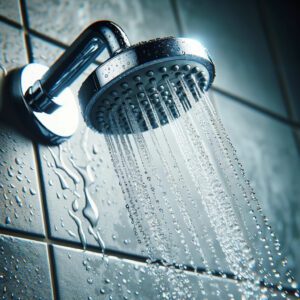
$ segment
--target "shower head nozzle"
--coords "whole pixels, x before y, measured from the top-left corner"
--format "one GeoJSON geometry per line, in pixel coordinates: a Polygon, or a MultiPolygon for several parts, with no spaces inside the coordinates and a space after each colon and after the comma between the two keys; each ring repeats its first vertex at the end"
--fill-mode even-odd
{"type": "Polygon", "coordinates": [[[203,91],[209,90],[215,76],[215,68],[205,48],[198,42],[192,39],[167,37],[143,42],[125,49],[98,67],[85,81],[80,88],[79,97],[83,115],[87,124],[98,132],[105,133],[116,133],[115,123],[117,122],[123,133],[131,133],[135,131],[128,119],[134,118],[140,131],[145,131],[150,128],[144,116],[148,115],[151,127],[156,127],[160,124],[167,124],[168,120],[162,107],[163,102],[167,105],[173,118],[177,118],[179,114],[174,101],[174,97],[181,99],[182,88],[179,84],[183,79],[192,92],[195,86],[203,91]],[[156,116],[153,116],[153,109],[155,109],[156,116]]]}

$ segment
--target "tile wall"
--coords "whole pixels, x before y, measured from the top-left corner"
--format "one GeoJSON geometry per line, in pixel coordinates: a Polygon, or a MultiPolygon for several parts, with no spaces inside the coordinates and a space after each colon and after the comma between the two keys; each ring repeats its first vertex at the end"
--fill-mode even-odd
{"type": "MultiPolygon", "coordinates": [[[[295,1],[287,1],[287,6],[280,1],[154,0],[150,1],[136,0],[121,1],[113,0],[90,1],[46,0],[42,2],[37,0],[0,0],[0,24],[1,66],[8,70],[33,62],[50,65],[85,27],[95,20],[111,19],[123,28],[133,43],[161,36],[185,36],[199,39],[209,49],[217,68],[217,76],[211,92],[212,101],[230,136],[248,176],[279,239],[296,277],[300,282],[300,217],[300,177],[299,140],[300,114],[298,78],[300,39],[295,1]]],[[[50,147],[38,145],[25,137],[7,120],[11,117],[0,115],[0,295],[6,299],[120,299],[120,295],[126,299],[159,299],[156,282],[143,257],[143,250],[135,239],[119,185],[110,160],[104,138],[87,129],[82,120],[78,131],[72,139],[61,147],[50,147]],[[106,246],[107,256],[103,257],[97,244],[89,232],[89,224],[82,216],[85,199],[82,174],[87,171],[86,165],[92,170],[94,179],[90,191],[100,213],[98,228],[106,246]],[[70,153],[80,169],[74,169],[68,157],[70,153]],[[86,251],[82,251],[82,239],[84,235],[86,244],[86,251]],[[77,205],[80,209],[73,211],[71,206],[77,205]]],[[[210,299],[226,299],[221,294],[230,291],[235,299],[241,297],[235,281],[218,277],[209,278],[199,275],[210,291],[210,299]]],[[[196,299],[202,299],[197,288],[199,276],[187,271],[187,276],[194,287],[190,295],[196,299]]],[[[76,93],[85,76],[96,66],[92,66],[71,87],[76,93]]],[[[168,273],[162,268],[162,279],[168,291],[168,273]]]]}

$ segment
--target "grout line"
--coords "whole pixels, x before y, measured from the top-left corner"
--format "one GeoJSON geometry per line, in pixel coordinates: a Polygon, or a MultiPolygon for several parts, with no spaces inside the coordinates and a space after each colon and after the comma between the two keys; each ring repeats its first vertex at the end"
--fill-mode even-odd
{"type": "Polygon", "coordinates": [[[4,227],[0,228],[0,234],[9,235],[13,237],[29,240],[39,242],[45,242],[45,237],[40,235],[38,235],[23,231],[15,231],[14,229],[2,228],[4,227]]]}
{"type": "MultiPolygon", "coordinates": [[[[33,141],[33,151],[36,168],[36,173],[38,184],[39,194],[41,202],[42,219],[43,225],[45,232],[45,241],[47,244],[47,252],[49,265],[49,269],[52,289],[52,295],[54,300],[58,299],[57,295],[57,291],[55,283],[56,282],[55,277],[54,263],[50,254],[50,243],[48,238],[49,234],[50,226],[48,217],[46,213],[46,200],[45,196],[43,183],[42,178],[42,171],[40,161],[39,150],[37,144],[33,141]]],[[[22,18],[24,30],[25,44],[26,49],[29,63],[34,63],[34,57],[33,52],[30,35],[28,34],[29,22],[26,0],[20,0],[19,2],[22,18]]]]}
{"type": "Polygon", "coordinates": [[[7,25],[11,26],[17,29],[23,29],[23,26],[17,22],[13,20],[7,18],[7,17],[0,15],[0,21],[6,24],[7,25]]]}
{"type": "MultiPolygon", "coordinates": [[[[4,228],[0,228],[0,234],[37,242],[46,243],[48,246],[49,257],[49,261],[54,261],[53,248],[55,246],[59,246],[68,248],[74,250],[88,251],[95,254],[102,255],[101,248],[94,246],[87,246],[86,249],[83,249],[80,243],[69,241],[64,240],[54,239],[43,237],[33,236],[29,233],[12,231],[4,228]]],[[[119,259],[125,259],[131,263],[141,263],[147,265],[147,257],[140,256],[120,251],[114,250],[106,250],[104,254],[111,257],[115,257],[119,259]]],[[[278,289],[276,284],[269,284],[262,281],[260,283],[260,287],[265,287],[271,290],[279,292],[285,292],[290,295],[294,295],[297,290],[286,287],[284,287],[280,290],[278,289]]],[[[234,281],[236,283],[243,281],[235,278],[234,274],[218,271],[211,272],[211,276],[217,279],[225,278],[222,276],[226,274],[226,280],[234,281]]],[[[196,274],[194,269],[189,266],[185,266],[186,268],[183,272],[191,273],[204,276],[208,276],[205,269],[200,267],[196,269],[196,274]]],[[[54,282],[51,284],[55,284],[56,290],[55,299],[59,299],[57,292],[58,288],[57,279],[55,275],[53,278],[54,282]]],[[[154,262],[163,267],[167,267],[159,260],[154,262]]],[[[179,269],[179,267],[175,265],[172,266],[176,268],[174,269],[179,269]]],[[[55,271],[55,266],[53,266],[53,271],[55,271]]],[[[55,273],[51,274],[54,275],[55,273]]]]}
{"type": "MultiPolygon", "coordinates": [[[[25,240],[32,241],[49,244],[49,246],[57,246],[66,247],[75,250],[88,251],[95,254],[102,255],[101,249],[98,248],[100,247],[87,245],[85,249],[83,249],[81,244],[73,241],[69,241],[44,237],[33,236],[29,233],[23,232],[17,232],[9,230],[10,229],[0,228],[0,234],[7,235],[17,238],[23,239],[25,240]]],[[[105,250],[105,255],[112,256],[121,259],[125,259],[131,262],[137,262],[147,264],[147,257],[141,256],[120,251],[116,250],[109,249],[105,250]]],[[[225,273],[220,271],[216,271],[211,274],[216,277],[220,277],[224,274],[226,274],[228,279],[234,280],[234,275],[230,273],[225,273]]],[[[205,275],[205,269],[200,267],[197,269],[197,273],[205,275]]],[[[194,273],[194,269],[188,266],[187,267],[186,271],[194,273]]],[[[158,260],[154,262],[162,266],[164,265],[158,260]]]]}
{"type": "Polygon", "coordinates": [[[170,0],[170,2],[175,19],[175,20],[177,24],[178,32],[180,36],[183,36],[185,32],[183,25],[182,19],[181,19],[180,15],[180,11],[178,5],[178,1],[176,0],[170,0]]]}
{"type": "Polygon", "coordinates": [[[259,14],[260,22],[262,26],[264,36],[265,36],[270,55],[272,62],[273,60],[273,65],[275,72],[276,77],[278,81],[280,90],[287,110],[288,116],[293,119],[292,107],[290,98],[289,93],[287,87],[287,83],[282,71],[281,64],[280,56],[277,49],[275,39],[273,34],[269,27],[268,20],[268,16],[265,5],[259,0],[257,0],[258,14],[259,14]]]}
{"type": "Polygon", "coordinates": [[[296,121],[291,120],[288,118],[282,116],[269,110],[249,101],[224,90],[220,88],[214,86],[210,89],[214,92],[216,92],[225,96],[229,99],[240,103],[268,116],[280,122],[295,128],[300,128],[300,123],[296,121]]]}
{"type": "MultiPolygon", "coordinates": [[[[292,102],[288,88],[287,80],[282,69],[282,62],[280,58],[279,50],[276,45],[274,34],[270,28],[270,25],[268,21],[268,13],[267,13],[265,4],[262,0],[257,0],[258,13],[260,18],[260,21],[262,25],[263,32],[265,36],[267,43],[271,59],[273,62],[273,66],[275,70],[275,73],[281,93],[287,112],[288,116],[292,121],[295,120],[295,115],[294,117],[292,102]]],[[[296,132],[293,129],[293,134],[297,147],[298,152],[300,153],[300,141],[296,132]]]]}
{"type": "Polygon", "coordinates": [[[49,237],[50,233],[50,222],[49,217],[47,213],[47,207],[45,190],[44,186],[42,170],[40,153],[39,150],[38,145],[34,142],[33,141],[33,146],[35,161],[37,168],[36,173],[37,171],[37,176],[39,189],[39,193],[41,201],[41,207],[43,219],[44,222],[43,222],[45,230],[45,238],[44,240],[47,244],[48,252],[47,250],[48,255],[50,275],[51,276],[52,288],[54,299],[58,299],[58,294],[57,289],[55,272],[53,256],[51,254],[51,246],[52,242],[49,237]]]}
{"type": "Polygon", "coordinates": [[[27,30],[29,26],[28,23],[28,16],[27,14],[25,0],[20,0],[19,3],[20,7],[21,15],[23,26],[24,33],[25,45],[27,52],[28,61],[30,64],[33,60],[33,54],[31,42],[30,37],[27,30]]]}
{"type": "Polygon", "coordinates": [[[55,259],[53,248],[53,245],[48,244],[48,251],[49,265],[51,266],[50,270],[51,274],[52,287],[54,298],[55,300],[60,299],[58,290],[59,292],[58,285],[59,287],[58,278],[59,277],[55,276],[56,272],[56,267],[54,263],[55,259]],[[50,262],[51,260],[51,264],[50,262]]]}
{"type": "Polygon", "coordinates": [[[55,46],[59,47],[63,49],[66,49],[70,46],[62,42],[44,34],[33,29],[29,28],[28,29],[28,33],[33,36],[38,38],[51,44],[55,46]]]}

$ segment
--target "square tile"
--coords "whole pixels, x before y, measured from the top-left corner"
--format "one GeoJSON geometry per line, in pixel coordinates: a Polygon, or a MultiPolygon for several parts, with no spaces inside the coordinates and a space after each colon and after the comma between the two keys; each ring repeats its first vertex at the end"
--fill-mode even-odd
{"type": "MultiPolygon", "coordinates": [[[[203,299],[207,300],[222,299],[243,299],[243,296],[236,281],[211,276],[211,277],[190,272],[174,270],[167,267],[160,267],[127,260],[111,256],[105,256],[87,251],[82,251],[58,246],[54,246],[55,267],[57,274],[57,281],[59,296],[62,299],[75,299],[74,294],[77,298],[90,300],[97,299],[162,299],[203,299]]],[[[274,291],[263,289],[260,294],[260,299],[282,299],[281,291],[274,291]]],[[[292,300],[297,298],[291,294],[286,298],[292,300]]]]}
{"type": "Polygon", "coordinates": [[[124,29],[132,43],[153,38],[172,35],[176,34],[176,24],[172,12],[170,1],[156,1],[147,2],[139,0],[121,1],[82,1],[84,0],[70,1],[67,0],[54,2],[50,0],[44,1],[42,6],[37,0],[27,1],[31,28],[41,32],[68,44],[69,44],[90,24],[98,20],[111,20],[119,25],[124,29]],[[66,23],[66,15],[68,19],[66,23]]]}
{"type": "MultiPolygon", "coordinates": [[[[29,232],[40,235],[44,235],[44,227],[42,215],[40,195],[37,174],[37,167],[32,142],[19,133],[14,126],[14,121],[16,117],[11,110],[8,118],[4,111],[1,112],[0,131],[0,144],[1,154],[0,162],[1,166],[0,171],[0,228],[29,232]]],[[[0,23],[0,37],[2,52],[2,61],[4,68],[8,71],[12,69],[26,64],[26,56],[22,32],[0,23]]],[[[3,103],[9,101],[6,97],[4,89],[2,97],[3,103]]]]}
{"type": "Polygon", "coordinates": [[[42,243],[9,236],[0,234],[0,296],[4,299],[52,299],[52,292],[47,251],[46,245],[42,243]]]}
{"type": "Polygon", "coordinates": [[[153,266],[110,256],[104,256],[87,251],[84,252],[67,248],[55,246],[54,250],[55,266],[58,276],[57,280],[58,284],[59,297],[62,299],[72,299],[73,295],[81,299],[150,299],[170,299],[177,296],[180,299],[213,299],[222,299],[229,298],[228,295],[235,299],[241,296],[234,281],[217,278],[209,278],[201,275],[197,276],[192,273],[177,272],[166,268],[160,268],[153,266]],[[203,284],[206,297],[201,294],[201,290],[199,284],[203,284]]]}
{"type": "Polygon", "coordinates": [[[199,39],[208,50],[216,66],[216,74],[215,86],[238,96],[246,99],[257,105],[261,106],[282,115],[286,115],[286,111],[269,51],[268,46],[259,17],[257,6],[256,2],[218,1],[214,1],[178,0],[179,13],[182,20],[185,36],[199,39]]]}
{"type": "Polygon", "coordinates": [[[299,251],[300,241],[299,237],[300,225],[298,221],[300,212],[299,198],[300,194],[300,162],[299,155],[292,132],[290,127],[242,105],[217,93],[213,93],[216,107],[219,114],[228,132],[233,144],[237,150],[237,154],[246,171],[246,175],[250,180],[265,213],[269,219],[272,226],[279,240],[283,250],[283,256],[286,255],[289,262],[288,268],[292,269],[294,275],[299,282],[300,274],[298,268],[300,261],[299,251]]]}

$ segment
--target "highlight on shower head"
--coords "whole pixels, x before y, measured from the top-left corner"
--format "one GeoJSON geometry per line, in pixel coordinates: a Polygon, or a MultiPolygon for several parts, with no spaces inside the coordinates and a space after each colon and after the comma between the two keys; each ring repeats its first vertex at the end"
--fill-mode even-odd
{"type": "Polygon", "coordinates": [[[174,97],[178,97],[178,101],[183,101],[181,81],[184,80],[190,90],[195,93],[194,87],[196,86],[202,91],[208,90],[211,85],[215,75],[214,66],[205,48],[198,42],[192,39],[167,37],[140,43],[122,51],[97,68],[85,81],[79,90],[79,97],[82,110],[86,123],[99,132],[108,133],[116,133],[115,122],[123,133],[130,133],[135,131],[131,125],[133,117],[140,131],[146,131],[150,127],[155,128],[169,122],[163,104],[165,104],[173,118],[178,118],[180,114],[176,106],[174,97]],[[151,124],[146,123],[145,116],[151,124]]]}
{"type": "MultiPolygon", "coordinates": [[[[69,86],[104,50],[108,50],[109,58],[94,70],[83,83],[79,91],[79,99],[84,119],[88,126],[101,133],[112,134],[116,123],[118,128],[124,133],[131,133],[135,132],[127,118],[133,118],[138,126],[138,130],[144,131],[170,122],[162,108],[167,106],[172,118],[178,118],[180,114],[174,103],[175,98],[184,101],[182,96],[183,92],[180,83],[183,79],[193,94],[196,88],[202,91],[208,90],[214,80],[215,72],[214,65],[205,48],[198,42],[192,39],[168,37],[148,41],[131,46],[125,33],[119,26],[109,21],[99,21],[89,26],[72,44],[50,68],[36,63],[32,63],[20,69],[14,70],[7,76],[4,85],[11,97],[23,122],[33,134],[43,142],[54,144],[59,144],[71,136],[76,130],[78,122],[78,115],[77,104],[69,86]]],[[[186,111],[188,106],[184,105],[186,111]]]]}

